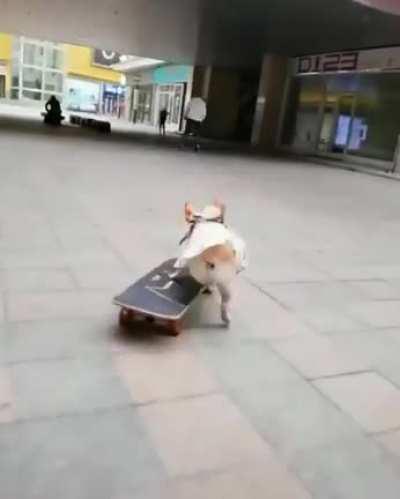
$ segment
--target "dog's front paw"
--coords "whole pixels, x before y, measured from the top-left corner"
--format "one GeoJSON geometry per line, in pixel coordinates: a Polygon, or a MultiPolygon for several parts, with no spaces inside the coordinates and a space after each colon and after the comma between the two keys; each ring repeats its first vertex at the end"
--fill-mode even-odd
{"type": "Polygon", "coordinates": [[[224,323],[227,327],[230,325],[231,321],[231,315],[229,311],[228,311],[226,307],[221,307],[221,318],[224,323]]]}

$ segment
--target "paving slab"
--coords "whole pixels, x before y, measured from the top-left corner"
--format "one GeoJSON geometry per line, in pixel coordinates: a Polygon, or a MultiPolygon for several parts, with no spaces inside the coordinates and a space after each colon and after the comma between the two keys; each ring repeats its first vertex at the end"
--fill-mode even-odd
{"type": "Polygon", "coordinates": [[[353,373],[367,370],[369,364],[364,362],[354,353],[350,353],[344,348],[339,348],[332,342],[330,338],[319,335],[304,335],[302,336],[273,342],[273,348],[277,352],[301,373],[306,379],[312,379],[348,373],[353,373]]]}
{"type": "Polygon", "coordinates": [[[149,440],[141,421],[130,409],[105,413],[15,424],[0,425],[0,472],[3,497],[23,499],[58,497],[69,499],[85,499],[92,497],[103,499],[122,497],[133,497],[136,489],[146,483],[155,481],[166,477],[165,469],[149,440]]]}
{"type": "Polygon", "coordinates": [[[374,433],[381,432],[400,427],[400,390],[377,373],[370,372],[337,376],[327,379],[321,379],[313,382],[316,387],[336,404],[349,414],[368,432],[374,433]]]}
{"type": "Polygon", "coordinates": [[[174,138],[160,142],[125,132],[102,137],[65,127],[54,132],[33,121],[21,125],[9,119],[4,122],[0,113],[0,449],[0,481],[5,498],[107,499],[212,497],[291,499],[355,499],[398,498],[400,471],[397,451],[399,368],[400,197],[397,183],[284,158],[268,158],[208,145],[197,155],[179,149],[174,138]],[[157,264],[179,253],[179,240],[186,231],[182,205],[189,199],[199,208],[217,196],[227,204],[227,220],[248,242],[251,266],[238,280],[231,328],[221,327],[218,295],[199,299],[186,319],[184,332],[178,338],[118,327],[118,309],[110,305],[113,296],[157,264]],[[353,385],[348,374],[355,369],[373,371],[353,385]]]}

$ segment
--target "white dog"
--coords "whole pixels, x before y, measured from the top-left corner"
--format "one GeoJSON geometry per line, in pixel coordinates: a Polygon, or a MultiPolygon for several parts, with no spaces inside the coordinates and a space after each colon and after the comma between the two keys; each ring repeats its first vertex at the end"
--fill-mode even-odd
{"type": "Polygon", "coordinates": [[[185,204],[185,219],[190,225],[190,229],[181,242],[185,242],[180,256],[177,260],[175,266],[179,268],[187,267],[191,275],[199,282],[203,284],[208,288],[216,287],[221,295],[221,318],[225,324],[229,324],[231,320],[231,312],[233,293],[233,282],[236,275],[247,266],[247,258],[245,244],[235,233],[224,224],[225,207],[220,203],[216,202],[212,205],[207,206],[200,212],[196,213],[190,203],[185,204]]]}

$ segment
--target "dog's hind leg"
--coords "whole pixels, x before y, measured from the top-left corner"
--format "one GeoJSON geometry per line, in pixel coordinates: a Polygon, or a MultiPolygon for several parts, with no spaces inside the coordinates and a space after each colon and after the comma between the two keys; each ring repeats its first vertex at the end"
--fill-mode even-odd
{"type": "Polygon", "coordinates": [[[231,321],[231,311],[233,294],[232,292],[231,285],[223,283],[217,283],[218,289],[221,295],[221,318],[224,323],[228,326],[231,321]]]}

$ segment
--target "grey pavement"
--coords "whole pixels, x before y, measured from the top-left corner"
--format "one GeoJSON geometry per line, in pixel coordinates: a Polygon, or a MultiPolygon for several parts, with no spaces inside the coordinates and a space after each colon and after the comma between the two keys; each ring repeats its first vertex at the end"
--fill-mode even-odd
{"type": "Polygon", "coordinates": [[[400,184],[390,180],[283,158],[267,158],[209,145],[198,154],[182,149],[174,138],[164,140],[125,132],[104,136],[75,128],[45,129],[36,122],[0,119],[0,495],[2,499],[142,499],[196,498],[219,499],[399,499],[400,479],[400,184]],[[250,251],[250,267],[238,280],[233,322],[229,331],[220,326],[215,297],[200,297],[188,314],[182,334],[176,338],[141,330],[120,331],[117,322],[118,311],[111,303],[112,297],[163,259],[177,254],[179,239],[184,231],[183,204],[188,199],[201,206],[217,196],[227,203],[227,221],[245,237],[250,251]]]}

